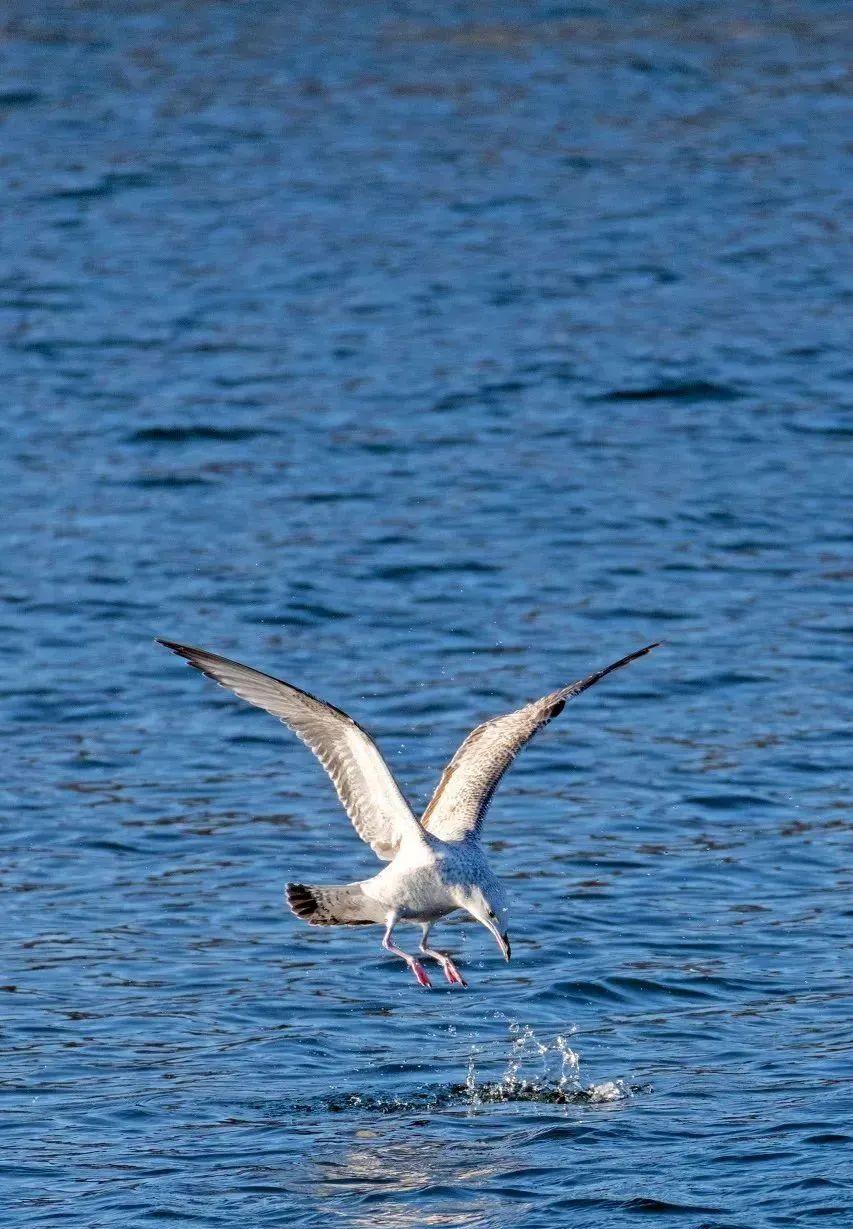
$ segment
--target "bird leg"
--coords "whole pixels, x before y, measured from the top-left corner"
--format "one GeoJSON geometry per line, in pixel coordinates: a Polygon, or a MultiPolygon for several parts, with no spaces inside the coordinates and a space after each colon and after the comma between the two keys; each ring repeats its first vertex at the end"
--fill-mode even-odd
{"type": "Polygon", "coordinates": [[[386,930],[382,942],[382,947],[390,953],[396,955],[405,961],[420,985],[426,988],[431,988],[431,984],[423,967],[414,957],[395,945],[392,941],[393,928],[398,918],[391,912],[387,918],[386,930]]]}
{"type": "Polygon", "coordinates": [[[423,927],[423,932],[419,950],[424,955],[436,959],[440,965],[447,981],[452,985],[457,984],[464,988],[468,986],[453,961],[448,954],[439,951],[428,946],[427,942],[430,930],[430,925],[426,923],[423,927]]]}

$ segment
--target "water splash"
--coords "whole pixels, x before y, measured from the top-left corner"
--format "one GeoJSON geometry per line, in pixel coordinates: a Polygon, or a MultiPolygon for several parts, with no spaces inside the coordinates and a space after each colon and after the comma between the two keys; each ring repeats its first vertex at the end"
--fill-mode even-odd
{"type": "Polygon", "coordinates": [[[630,1098],[635,1090],[623,1080],[612,1080],[597,1084],[584,1085],[580,1076],[580,1058],[568,1039],[576,1032],[573,1028],[549,1041],[541,1041],[530,1026],[508,1021],[508,1028],[512,1039],[505,1070],[498,1080],[478,1080],[477,1063],[484,1050],[478,1046],[469,1053],[466,1081],[453,1090],[472,1107],[499,1102],[529,1101],[556,1104],[613,1102],[630,1098]]]}
{"type": "MultiPolygon", "coordinates": [[[[391,1113],[460,1108],[472,1113],[483,1107],[497,1104],[534,1103],[549,1105],[596,1105],[626,1101],[639,1092],[649,1091],[648,1086],[633,1086],[620,1079],[585,1085],[580,1076],[580,1059],[569,1040],[577,1030],[571,1028],[547,1041],[541,1040],[530,1026],[506,1019],[510,1039],[503,1072],[496,1078],[485,1078],[479,1071],[494,1064],[495,1041],[476,1045],[469,1051],[464,1082],[454,1084],[422,1087],[402,1097],[374,1096],[368,1093],[354,1093],[324,1101],[322,1108],[337,1113],[355,1110],[383,1113],[391,1113]]],[[[311,1113],[317,1110],[316,1104],[297,1104],[293,1108],[296,1112],[311,1113]]]]}

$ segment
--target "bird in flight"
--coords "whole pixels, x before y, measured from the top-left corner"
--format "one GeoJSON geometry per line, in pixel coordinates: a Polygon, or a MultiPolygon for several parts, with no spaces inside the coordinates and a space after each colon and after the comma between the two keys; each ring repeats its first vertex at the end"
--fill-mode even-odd
{"type": "Polygon", "coordinates": [[[430,946],[430,930],[436,921],[458,910],[466,912],[491,933],[506,961],[511,957],[507,901],[503,888],[489,866],[480,838],[485,814],[502,777],[520,750],[574,698],[613,672],[651,651],[658,641],[514,711],[485,722],[468,735],[444,771],[429,804],[419,820],[411,810],[372,737],[345,712],[288,683],[221,656],[166,640],[157,641],[235,695],[279,718],[315,754],[327,772],[356,832],[387,865],[372,878],[343,885],[286,884],[286,899],[295,916],[314,926],[384,925],[383,949],[403,960],[423,988],[432,985],[420,960],[394,943],[394,927],[400,922],[418,923],[423,931],[418,954],[436,960],[450,985],[467,986],[451,956],[430,946]]]}

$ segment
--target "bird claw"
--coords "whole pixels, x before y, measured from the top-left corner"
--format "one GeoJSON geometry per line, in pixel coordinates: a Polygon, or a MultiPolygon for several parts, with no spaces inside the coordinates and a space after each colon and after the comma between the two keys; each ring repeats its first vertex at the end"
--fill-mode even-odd
{"type": "Polygon", "coordinates": [[[425,988],[431,988],[431,983],[422,965],[416,961],[412,961],[411,968],[419,984],[425,988]]]}
{"type": "Polygon", "coordinates": [[[445,977],[449,984],[453,985],[457,984],[463,988],[467,988],[467,984],[459,972],[453,961],[447,958],[442,966],[445,977]]]}

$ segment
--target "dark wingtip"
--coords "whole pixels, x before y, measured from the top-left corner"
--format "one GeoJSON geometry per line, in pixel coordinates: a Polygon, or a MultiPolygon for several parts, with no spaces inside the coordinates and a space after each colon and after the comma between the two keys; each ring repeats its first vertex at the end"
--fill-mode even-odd
{"type": "Polygon", "coordinates": [[[624,660],[626,663],[644,655],[663,644],[662,640],[661,641],[653,642],[629,655],[624,660]]]}
{"type": "Polygon", "coordinates": [[[215,655],[205,653],[201,650],[162,638],[157,637],[154,641],[174,654],[186,660],[188,664],[201,668],[196,661],[196,657],[203,654],[210,657],[215,655]]]}
{"type": "Polygon", "coordinates": [[[662,640],[648,645],[627,655],[618,661],[611,664],[604,672],[605,673],[622,667],[645,655],[663,644],[662,640]]]}
{"type": "Polygon", "coordinates": [[[654,642],[627,655],[604,668],[564,688],[561,692],[555,693],[556,702],[554,711],[549,715],[553,716],[560,712],[565,701],[580,694],[613,672],[627,665],[660,646],[664,642],[654,642]]]}

